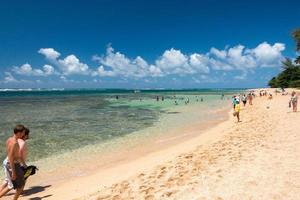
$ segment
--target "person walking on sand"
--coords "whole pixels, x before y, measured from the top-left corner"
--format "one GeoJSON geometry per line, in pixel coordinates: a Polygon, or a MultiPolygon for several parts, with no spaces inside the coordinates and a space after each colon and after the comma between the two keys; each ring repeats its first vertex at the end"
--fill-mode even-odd
{"type": "Polygon", "coordinates": [[[238,117],[237,118],[237,122],[240,122],[240,114],[239,116],[240,110],[240,103],[238,99],[236,99],[235,103],[234,112],[234,116],[238,117]]]}
{"type": "Polygon", "coordinates": [[[254,105],[252,104],[253,96],[251,91],[248,95],[249,103],[249,105],[254,105]]]}
{"type": "Polygon", "coordinates": [[[298,96],[297,96],[295,91],[293,91],[291,95],[291,98],[289,104],[292,105],[293,112],[297,112],[297,104],[298,96]]]}
{"type": "Polygon", "coordinates": [[[17,125],[14,129],[14,133],[11,137],[7,139],[6,144],[7,157],[3,162],[6,177],[5,178],[5,182],[6,186],[2,187],[1,186],[0,194],[0,198],[7,194],[10,190],[15,189],[16,191],[13,200],[17,200],[21,193],[22,193],[25,183],[23,171],[21,167],[20,156],[20,147],[18,143],[18,139],[20,139],[24,137],[25,131],[25,127],[22,125],[17,125]]]}
{"type": "MultiPolygon", "coordinates": [[[[26,169],[27,165],[26,163],[28,151],[27,146],[26,140],[30,139],[29,138],[29,136],[30,130],[28,128],[24,127],[25,131],[24,136],[21,138],[20,138],[17,140],[19,145],[19,149],[20,163],[23,170],[26,169]]],[[[8,184],[8,183],[6,180],[1,187],[1,190],[7,186],[8,184]]]]}
{"type": "Polygon", "coordinates": [[[247,98],[246,94],[243,94],[242,99],[242,101],[245,108],[247,102],[247,98]]]}
{"type": "Polygon", "coordinates": [[[236,101],[236,96],[234,96],[233,95],[232,100],[233,109],[235,109],[236,101]]]}

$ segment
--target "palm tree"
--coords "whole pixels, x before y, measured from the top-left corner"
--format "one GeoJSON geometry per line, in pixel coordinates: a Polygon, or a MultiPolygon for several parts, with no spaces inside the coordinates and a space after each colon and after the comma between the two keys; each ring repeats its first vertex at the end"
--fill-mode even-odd
{"type": "Polygon", "coordinates": [[[300,73],[300,67],[299,65],[295,65],[291,59],[287,58],[286,59],[286,60],[282,62],[284,70],[277,76],[276,81],[277,79],[276,83],[281,87],[299,87],[300,73]]]}
{"type": "MultiPolygon", "coordinates": [[[[300,28],[299,28],[295,30],[292,35],[293,35],[294,38],[296,42],[296,51],[300,52],[300,28]]],[[[300,56],[298,56],[295,61],[295,63],[300,64],[300,56]]]]}
{"type": "Polygon", "coordinates": [[[300,51],[300,28],[296,29],[293,33],[293,36],[296,42],[296,50],[299,51],[300,51]]]}
{"type": "Polygon", "coordinates": [[[300,56],[299,56],[295,59],[295,63],[300,64],[300,56]]]}

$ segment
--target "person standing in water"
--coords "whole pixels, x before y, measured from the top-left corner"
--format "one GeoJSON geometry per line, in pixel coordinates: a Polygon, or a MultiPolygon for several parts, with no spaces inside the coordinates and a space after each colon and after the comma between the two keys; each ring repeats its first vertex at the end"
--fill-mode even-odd
{"type": "Polygon", "coordinates": [[[0,194],[0,198],[6,194],[11,190],[15,188],[16,192],[13,199],[17,200],[22,192],[25,184],[24,176],[22,168],[21,169],[20,147],[18,143],[18,139],[20,139],[24,137],[25,131],[25,127],[22,125],[17,125],[14,129],[14,133],[11,137],[7,139],[6,144],[7,157],[3,162],[5,173],[6,176],[4,185],[1,188],[0,194]]]}
{"type": "Polygon", "coordinates": [[[221,95],[221,100],[223,100],[225,95],[224,94],[223,92],[221,95]]]}

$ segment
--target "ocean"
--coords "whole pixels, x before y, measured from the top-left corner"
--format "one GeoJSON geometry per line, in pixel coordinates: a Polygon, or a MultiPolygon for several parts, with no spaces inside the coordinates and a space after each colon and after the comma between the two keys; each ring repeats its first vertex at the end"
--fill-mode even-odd
{"type": "Polygon", "coordinates": [[[139,138],[151,137],[155,135],[163,135],[172,127],[187,126],[192,123],[198,121],[214,120],[218,115],[211,112],[228,105],[231,95],[243,89],[206,89],[184,90],[135,90],[113,89],[52,89],[52,90],[40,89],[14,90],[0,89],[0,158],[4,159],[6,155],[5,146],[5,142],[8,137],[13,134],[13,129],[16,124],[23,124],[30,129],[30,139],[28,140],[29,152],[29,161],[36,161],[61,154],[63,152],[69,152],[90,146],[102,146],[104,150],[113,149],[119,145],[121,140],[123,145],[128,145],[127,141],[139,138]],[[224,93],[224,98],[220,95],[224,93]]]}

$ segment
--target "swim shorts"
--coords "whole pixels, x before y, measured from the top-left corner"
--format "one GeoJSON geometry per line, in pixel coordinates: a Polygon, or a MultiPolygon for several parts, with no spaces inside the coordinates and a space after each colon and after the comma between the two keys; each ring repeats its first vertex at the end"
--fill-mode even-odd
{"type": "Polygon", "coordinates": [[[21,188],[25,185],[24,172],[22,168],[21,167],[20,163],[15,163],[16,177],[18,177],[14,180],[11,179],[12,175],[12,170],[10,165],[7,159],[6,158],[3,162],[3,165],[5,173],[5,181],[7,182],[9,190],[10,189],[17,189],[21,188]]]}

